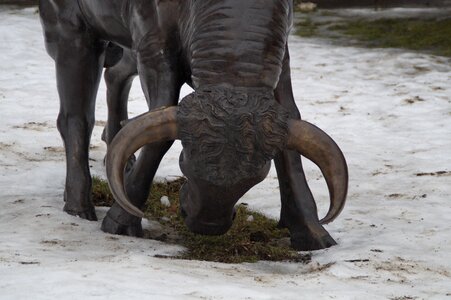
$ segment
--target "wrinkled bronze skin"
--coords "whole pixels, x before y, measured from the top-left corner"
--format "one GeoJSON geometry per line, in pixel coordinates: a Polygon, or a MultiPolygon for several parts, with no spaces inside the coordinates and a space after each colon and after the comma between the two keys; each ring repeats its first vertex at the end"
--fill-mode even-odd
{"type": "MultiPolygon", "coordinates": [[[[227,90],[237,88],[246,89],[265,88],[273,91],[274,99],[288,111],[291,119],[301,119],[293,98],[287,40],[292,23],[292,0],[72,0],[40,0],[39,8],[47,52],[55,60],[60,106],[57,124],[65,145],[67,162],[67,173],[64,197],[66,212],[90,220],[98,220],[90,199],[91,181],[88,160],[90,138],[94,124],[94,106],[102,69],[106,67],[105,76],[108,92],[108,121],[104,136],[108,146],[121,128],[120,122],[127,119],[127,100],[133,78],[138,75],[150,110],[165,106],[177,105],[181,86],[186,82],[196,90],[209,85],[227,90]]],[[[330,247],[336,243],[320,223],[315,202],[306,181],[299,154],[292,150],[283,150],[274,157],[280,186],[281,206],[280,226],[289,228],[293,247],[300,250],[312,250],[330,247]]],[[[233,206],[244,193],[264,178],[269,170],[269,162],[251,177],[229,186],[216,186],[193,175],[193,167],[182,152],[181,167],[189,182],[181,192],[182,209],[189,229],[202,234],[222,234],[230,227],[233,217],[233,206]]],[[[139,157],[125,176],[126,193],[136,207],[142,208],[150,191],[150,186],[161,159],[173,142],[165,141],[144,146],[139,157]]],[[[128,213],[115,203],[103,221],[102,230],[109,233],[142,236],[141,219],[128,213]]]]}

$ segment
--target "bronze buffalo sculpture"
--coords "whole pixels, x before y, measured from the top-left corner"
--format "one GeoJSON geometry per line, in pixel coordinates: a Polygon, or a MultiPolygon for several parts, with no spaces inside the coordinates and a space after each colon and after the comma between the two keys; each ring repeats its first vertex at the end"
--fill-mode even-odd
{"type": "Polygon", "coordinates": [[[218,235],[226,232],[232,224],[235,203],[252,187],[266,178],[273,158],[280,184],[281,210],[279,225],[290,230],[292,247],[301,250],[311,250],[329,247],[336,243],[322,225],[335,219],[344,206],[347,190],[347,166],[341,151],[331,138],[315,126],[302,120],[293,98],[287,40],[293,21],[293,4],[290,0],[40,0],[39,8],[47,52],[55,60],[60,109],[57,124],[66,148],[67,172],[64,197],[66,212],[90,220],[97,219],[90,197],[91,179],[88,162],[89,142],[94,123],[94,105],[101,74],[104,67],[108,93],[109,116],[104,137],[108,145],[106,165],[110,186],[116,201],[103,221],[102,230],[109,233],[142,236],[142,208],[150,191],[150,186],[161,159],[175,139],[181,139],[183,148],[180,158],[180,167],[187,179],[180,193],[181,212],[189,229],[200,234],[218,235]],[[322,221],[318,218],[316,205],[305,178],[299,153],[308,158],[319,166],[326,179],[331,199],[330,209],[322,221]],[[132,79],[138,73],[150,112],[127,122],[121,130],[120,121],[127,119],[127,101],[132,79]],[[185,82],[196,90],[178,103],[180,88],[185,82]],[[141,152],[136,162],[130,164],[130,157],[141,147],[141,152]]]}

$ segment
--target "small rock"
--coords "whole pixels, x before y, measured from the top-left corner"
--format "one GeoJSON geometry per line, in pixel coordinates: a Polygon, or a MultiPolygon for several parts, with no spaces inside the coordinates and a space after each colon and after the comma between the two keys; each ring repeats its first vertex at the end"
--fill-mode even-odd
{"type": "Polygon", "coordinates": [[[254,221],[254,217],[251,215],[249,215],[246,220],[248,221],[246,222],[253,222],[254,221]]]}
{"type": "Polygon", "coordinates": [[[168,197],[166,196],[162,196],[160,200],[161,204],[166,207],[170,207],[171,205],[171,204],[168,197]]]}
{"type": "Polygon", "coordinates": [[[310,2],[303,2],[298,5],[299,12],[305,12],[303,13],[311,12],[317,9],[317,4],[310,2]]]}

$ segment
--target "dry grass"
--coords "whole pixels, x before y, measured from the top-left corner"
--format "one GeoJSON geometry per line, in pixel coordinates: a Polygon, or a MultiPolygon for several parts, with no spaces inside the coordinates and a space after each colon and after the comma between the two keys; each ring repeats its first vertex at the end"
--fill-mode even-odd
{"type": "MultiPolygon", "coordinates": [[[[232,227],[226,234],[219,236],[205,236],[192,233],[187,229],[179,212],[179,190],[185,179],[181,179],[166,183],[154,183],[145,211],[146,218],[159,221],[163,228],[159,233],[147,233],[148,237],[156,238],[165,242],[180,244],[187,248],[186,252],[175,258],[211,261],[229,263],[254,262],[261,260],[278,261],[291,261],[306,262],[310,261],[310,255],[302,255],[289,247],[289,232],[285,229],[278,229],[276,221],[256,212],[250,211],[246,205],[238,205],[237,214],[232,227]],[[166,195],[170,201],[170,207],[161,204],[160,198],[166,195]]],[[[93,184],[93,200],[96,205],[112,205],[112,199],[107,182],[94,177],[93,184]]]]}

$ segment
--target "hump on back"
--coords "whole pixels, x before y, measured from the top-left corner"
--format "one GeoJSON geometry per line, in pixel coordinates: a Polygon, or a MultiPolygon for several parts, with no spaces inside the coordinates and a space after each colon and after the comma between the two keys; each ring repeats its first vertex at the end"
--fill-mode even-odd
{"type": "Polygon", "coordinates": [[[192,71],[192,78],[194,86],[208,85],[222,83],[234,86],[261,87],[275,88],[280,74],[288,31],[291,25],[289,0],[193,0],[190,7],[191,15],[192,34],[189,38],[189,54],[192,71]]]}

